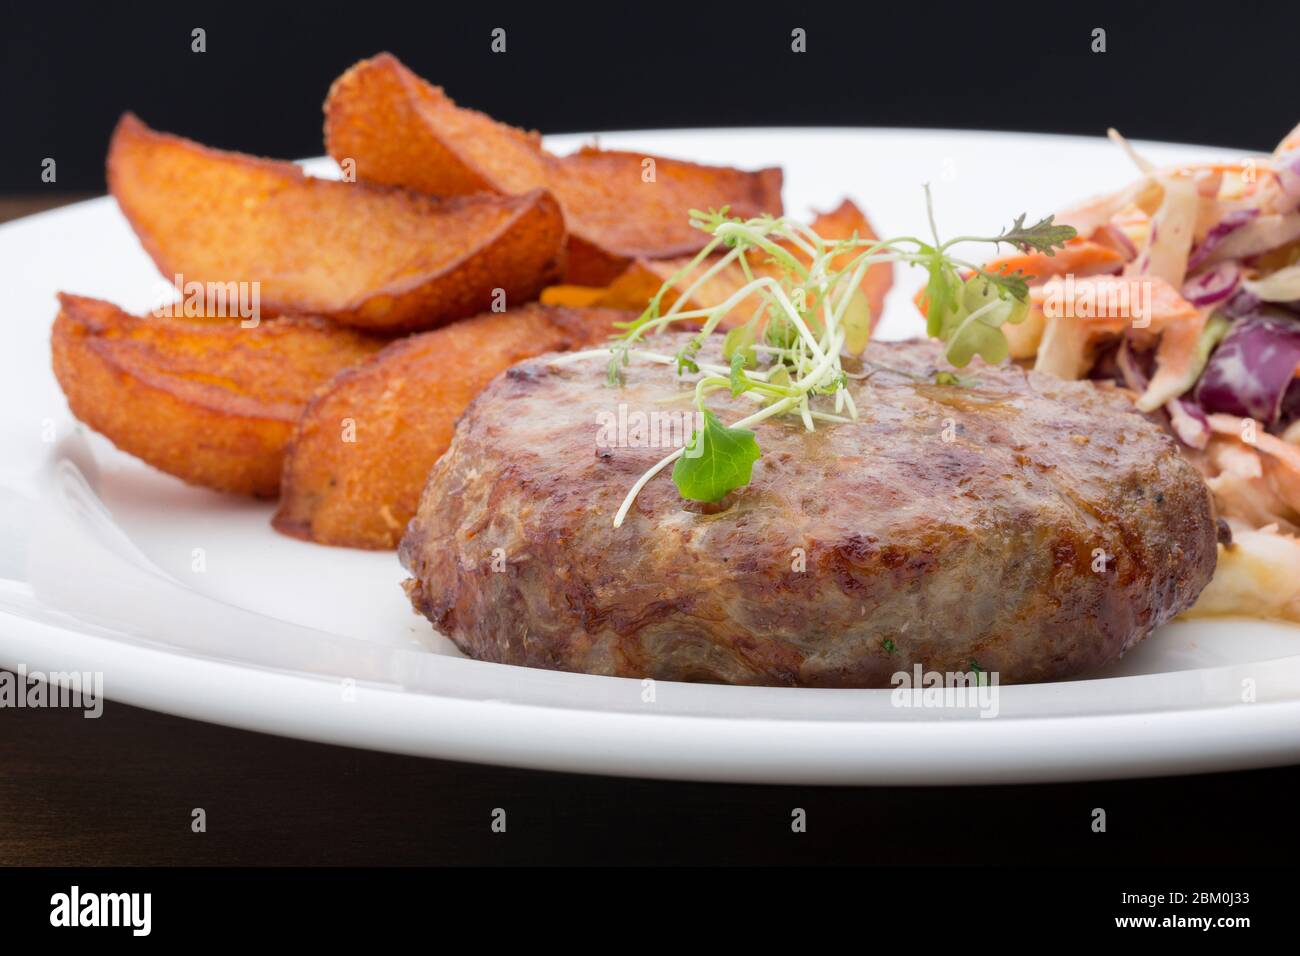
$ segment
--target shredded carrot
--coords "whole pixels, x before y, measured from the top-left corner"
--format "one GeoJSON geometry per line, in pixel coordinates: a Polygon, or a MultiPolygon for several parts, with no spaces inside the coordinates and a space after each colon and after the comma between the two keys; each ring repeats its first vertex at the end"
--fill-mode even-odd
{"type": "Polygon", "coordinates": [[[1196,319],[1201,313],[1163,279],[1145,275],[1120,276],[1096,275],[1070,279],[1055,278],[1046,285],[1031,290],[1031,301],[1042,306],[1049,319],[1081,320],[1099,328],[1120,329],[1128,325],[1157,331],[1170,325],[1196,319]],[[1149,308],[1149,315],[1140,314],[1149,308]]]}
{"type": "Polygon", "coordinates": [[[1036,252],[1010,256],[994,260],[985,266],[988,272],[1011,274],[1017,271],[1039,284],[1054,276],[1073,274],[1077,276],[1089,276],[1117,271],[1125,262],[1124,256],[1114,247],[1087,239],[1076,238],[1066,243],[1065,247],[1052,256],[1036,252]]]}
{"type": "Polygon", "coordinates": [[[1222,413],[1214,413],[1206,416],[1212,431],[1221,434],[1233,436],[1267,455],[1282,464],[1300,481],[1300,448],[1293,445],[1266,431],[1263,425],[1256,421],[1222,413]],[[1250,441],[1245,438],[1250,434],[1250,441]]]}

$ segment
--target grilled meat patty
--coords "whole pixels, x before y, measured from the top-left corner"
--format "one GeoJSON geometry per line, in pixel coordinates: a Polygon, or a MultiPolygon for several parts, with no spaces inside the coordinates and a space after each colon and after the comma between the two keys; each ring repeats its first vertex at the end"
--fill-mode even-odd
{"type": "MultiPolygon", "coordinates": [[[[1217,531],[1208,489],[1169,437],[1138,413],[1121,392],[1004,366],[967,369],[975,384],[933,384],[933,373],[944,365],[936,343],[915,341],[872,344],[868,364],[850,386],[862,420],[805,430],[797,419],[768,420],[755,428],[762,451],[749,484],[713,507],[682,501],[666,469],[642,490],[621,529],[611,521],[633,482],[673,447],[604,447],[601,425],[620,413],[635,427],[637,414],[691,407],[662,401],[689,388],[669,367],[632,362],[623,388],[607,387],[603,357],[555,368],[546,357],[519,364],[496,379],[465,412],[449,450],[435,467],[400,549],[411,603],[466,653],[481,660],[607,675],[725,683],[850,687],[889,687],[891,675],[919,663],[928,671],[996,671],[1003,683],[1061,679],[1111,663],[1158,625],[1190,606],[1214,573],[1217,531]]],[[[709,398],[724,423],[754,412],[754,402],[722,392],[709,398]]],[[[685,340],[674,334],[653,341],[671,355],[685,340]]],[[[643,437],[630,426],[625,446],[643,437]]]]}

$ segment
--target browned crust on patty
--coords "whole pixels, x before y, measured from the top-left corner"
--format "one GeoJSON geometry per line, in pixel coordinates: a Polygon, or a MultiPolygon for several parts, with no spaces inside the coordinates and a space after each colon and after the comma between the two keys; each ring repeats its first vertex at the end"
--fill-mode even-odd
{"type": "MultiPolygon", "coordinates": [[[[1209,492],[1168,436],[1133,410],[1123,393],[1004,366],[977,368],[974,387],[942,386],[914,379],[941,367],[940,351],[932,342],[873,343],[871,360],[892,368],[851,384],[862,421],[807,432],[795,421],[766,422],[756,430],[763,453],[750,482],[716,515],[681,500],[666,471],[645,487],[620,530],[611,520],[636,477],[666,453],[665,448],[597,447],[598,412],[676,408],[655,403],[684,387],[667,367],[632,364],[623,389],[607,388],[601,359],[555,369],[544,358],[523,363],[496,379],[467,409],[448,452],[435,467],[401,549],[412,604],[466,653],[482,660],[610,675],[734,683],[847,687],[889,686],[890,676],[919,662],[928,670],[967,671],[974,662],[1009,683],[1054,680],[1090,671],[1112,661],[1160,624],[1191,605],[1214,571],[1216,531],[1209,492]]],[[[709,400],[724,421],[735,421],[755,408],[745,399],[725,395],[709,400]]],[[[681,342],[674,336],[657,347],[671,353],[681,342]]]]}

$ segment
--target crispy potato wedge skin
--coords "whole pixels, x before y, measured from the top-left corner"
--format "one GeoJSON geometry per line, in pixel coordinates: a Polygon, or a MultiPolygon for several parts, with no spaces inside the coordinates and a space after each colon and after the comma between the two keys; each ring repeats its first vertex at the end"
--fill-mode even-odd
{"type": "Polygon", "coordinates": [[[569,281],[596,284],[616,274],[630,261],[640,258],[668,258],[692,255],[705,245],[710,237],[689,224],[689,210],[730,207],[731,214],[746,218],[766,212],[781,214],[782,171],[771,167],[750,173],[727,167],[715,167],[641,154],[584,148],[578,152],[552,160],[549,186],[561,203],[571,235],[569,281]],[[647,159],[654,161],[654,182],[643,181],[647,159]]]}
{"type": "MultiPolygon", "coordinates": [[[[637,259],[604,289],[577,285],[557,285],[544,290],[541,298],[546,304],[602,307],[642,311],[668,278],[690,265],[691,257],[664,260],[637,259]]],[[[823,239],[835,240],[849,238],[856,232],[860,239],[878,239],[866,217],[854,203],[846,199],[833,211],[816,215],[811,226],[823,239]]],[[[747,281],[741,267],[734,265],[711,276],[691,296],[691,307],[704,308],[720,304],[742,288],[747,281]]],[[[874,325],[882,313],[885,297],[892,285],[893,271],[891,263],[881,263],[868,268],[860,284],[871,306],[874,325]]],[[[721,323],[720,328],[730,328],[748,320],[759,299],[753,298],[737,305],[721,323]]],[[[706,262],[689,274],[682,287],[707,270],[711,263],[706,262]]],[[[662,301],[664,307],[671,306],[678,297],[675,290],[669,290],[662,301]]],[[[776,274],[774,270],[755,262],[753,272],[776,274]]],[[[834,264],[839,268],[847,264],[847,256],[834,264]]]]}
{"type": "Polygon", "coordinates": [[[520,194],[545,183],[550,173],[539,135],[502,124],[479,112],[459,108],[441,91],[409,70],[389,53],[356,63],[333,82],[324,106],[326,151],[338,161],[353,159],[360,180],[408,188],[434,195],[460,195],[482,191],[520,194]]]}
{"type": "Polygon", "coordinates": [[[341,370],[363,360],[381,347],[384,341],[313,318],[279,318],[246,329],[227,319],[139,318],[101,300],[60,294],[61,307],[52,330],[53,369],[74,415],[122,449],[159,469],[195,485],[259,497],[274,497],[278,492],[284,449],[296,422],[314,391],[341,370]]]}
{"type": "Polygon", "coordinates": [[[300,420],[286,456],[280,506],[271,523],[283,533],[325,544],[372,549],[394,549],[416,509],[430,469],[450,444],[456,421],[470,402],[493,377],[520,361],[546,352],[595,345],[612,333],[614,322],[632,317],[621,311],[554,308],[530,305],[503,313],[488,313],[427,333],[396,341],[366,362],[339,375],[310,405],[300,420]]]}
{"type": "Polygon", "coordinates": [[[400,189],[308,177],[295,165],[209,149],[188,140],[152,131],[131,114],[125,114],[114,133],[108,160],[108,186],[146,249],[166,278],[181,274],[186,282],[258,282],[263,313],[320,315],[357,328],[388,333],[426,329],[491,308],[495,289],[503,289],[508,302],[526,302],[562,273],[565,237],[562,214],[554,197],[539,189],[515,195],[486,194],[440,199],[400,189]]]}
{"type": "Polygon", "coordinates": [[[355,65],[334,82],[325,105],[326,148],[335,159],[353,158],[360,178],[441,195],[454,195],[483,189],[512,195],[536,188],[550,189],[560,201],[569,231],[569,258],[566,283],[602,286],[612,281],[636,258],[668,258],[692,254],[702,248],[708,237],[689,226],[688,210],[731,206],[733,214],[748,217],[765,212],[781,213],[781,169],[767,168],[751,172],[631,153],[587,148],[560,158],[543,150],[538,135],[510,127],[483,114],[457,106],[444,92],[411,72],[391,54],[382,54],[355,65]],[[651,181],[648,164],[652,159],[654,175],[651,181]]]}

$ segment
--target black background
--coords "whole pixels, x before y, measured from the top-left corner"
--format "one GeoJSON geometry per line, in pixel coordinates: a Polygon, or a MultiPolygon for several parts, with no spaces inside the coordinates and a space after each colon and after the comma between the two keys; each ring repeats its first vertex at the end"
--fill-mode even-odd
{"type": "MultiPolygon", "coordinates": [[[[1099,134],[1112,124],[1130,135],[1267,151],[1298,119],[1300,16],[1293,5],[1240,2],[1205,8],[1183,3],[784,4],[774,13],[753,4],[619,4],[387,3],[353,1],[305,4],[6,4],[0,35],[0,194],[102,191],[104,146],[120,112],[131,108],[152,126],[219,146],[272,156],[299,157],[322,153],[320,106],[331,79],[357,59],[388,49],[461,102],[512,123],[548,132],[690,126],[873,125],[1002,129],[1099,134]],[[490,53],[490,30],[506,28],[508,53],[490,53]],[[58,182],[39,182],[44,157],[58,159],[58,182]],[[790,53],[792,28],[807,30],[808,53],[790,53]],[[207,53],[190,52],[192,28],[207,30],[207,53]],[[1107,30],[1107,53],[1089,52],[1095,26],[1107,30]]],[[[228,731],[117,707],[120,718],[91,729],[68,716],[29,715],[23,728],[6,718],[1,860],[56,863],[231,863],[704,862],[1219,863],[1280,861],[1298,845],[1295,804],[1300,768],[1158,781],[973,789],[768,788],[605,780],[399,758],[228,731]],[[496,841],[484,825],[492,806],[519,807],[512,838],[496,841]],[[214,807],[214,829],[201,841],[188,832],[188,807],[214,807]],[[799,842],[788,832],[790,806],[808,807],[811,831],[799,842]],[[1093,806],[1111,807],[1112,832],[1098,837],[1087,826],[1093,806]]]]}
{"type": "Polygon", "coordinates": [[[322,153],[320,107],[331,80],[356,60],[387,49],[460,101],[506,121],[546,132],[701,126],[792,125],[869,125],[978,128],[1099,134],[1112,124],[1130,136],[1268,150],[1295,124],[1300,14],[1294,4],[1245,2],[1214,5],[1130,2],[858,3],[619,3],[387,2],[101,4],[5,2],[0,75],[4,146],[0,151],[0,194],[53,189],[84,192],[102,190],[104,147],[118,114],[131,108],[153,127],[226,148],[290,159],[322,153]],[[43,157],[58,160],[59,182],[45,187],[39,177],[43,157]],[[490,52],[490,32],[495,26],[507,30],[507,53],[490,52]],[[807,53],[790,52],[792,28],[807,30],[807,53]],[[1106,29],[1107,53],[1091,53],[1092,29],[1106,29]],[[191,29],[206,29],[207,52],[191,52],[191,29]]]}

